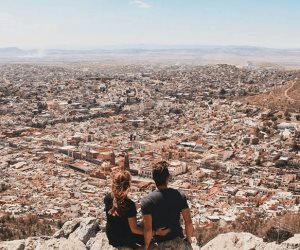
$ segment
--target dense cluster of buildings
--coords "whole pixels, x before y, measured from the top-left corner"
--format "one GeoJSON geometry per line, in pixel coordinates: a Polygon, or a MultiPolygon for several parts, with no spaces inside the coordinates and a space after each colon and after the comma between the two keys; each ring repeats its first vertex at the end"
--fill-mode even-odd
{"type": "Polygon", "coordinates": [[[0,195],[0,215],[6,213],[17,215],[33,213],[56,220],[86,215],[103,217],[103,198],[105,193],[110,191],[110,172],[117,168],[129,169],[133,176],[131,197],[138,203],[143,195],[155,188],[151,179],[153,162],[165,160],[171,165],[170,170],[172,177],[171,186],[184,190],[187,194],[195,222],[204,227],[215,221],[231,222],[242,213],[261,212],[272,218],[287,211],[298,212],[300,207],[300,131],[299,110],[272,110],[247,104],[242,101],[241,96],[258,94],[279,87],[300,76],[300,71],[289,71],[267,68],[239,68],[228,65],[200,66],[130,65],[117,66],[103,65],[67,65],[63,67],[9,64],[0,66],[0,195]]]}

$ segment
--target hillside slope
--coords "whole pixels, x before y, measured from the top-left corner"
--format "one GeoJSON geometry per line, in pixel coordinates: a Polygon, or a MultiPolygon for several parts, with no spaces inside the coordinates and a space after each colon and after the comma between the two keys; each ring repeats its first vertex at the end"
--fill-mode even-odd
{"type": "Polygon", "coordinates": [[[296,112],[300,112],[300,80],[295,80],[297,81],[290,81],[282,87],[265,93],[253,96],[250,96],[242,98],[241,99],[243,102],[255,105],[269,108],[274,109],[287,110],[291,110],[296,112]]]}

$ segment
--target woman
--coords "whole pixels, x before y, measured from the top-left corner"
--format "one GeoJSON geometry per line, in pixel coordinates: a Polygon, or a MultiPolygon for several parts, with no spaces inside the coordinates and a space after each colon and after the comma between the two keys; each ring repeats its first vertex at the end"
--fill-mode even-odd
{"type": "MultiPolygon", "coordinates": [[[[107,219],[106,229],[106,233],[110,244],[115,247],[125,246],[134,248],[140,246],[144,244],[143,229],[137,225],[137,221],[136,216],[137,212],[135,204],[132,200],[127,197],[130,187],[131,180],[131,176],[129,172],[121,170],[123,171],[117,171],[112,174],[112,193],[106,195],[104,199],[106,215],[107,219]]],[[[152,233],[155,235],[159,235],[163,236],[169,233],[170,229],[159,229],[155,232],[152,233]]]]}

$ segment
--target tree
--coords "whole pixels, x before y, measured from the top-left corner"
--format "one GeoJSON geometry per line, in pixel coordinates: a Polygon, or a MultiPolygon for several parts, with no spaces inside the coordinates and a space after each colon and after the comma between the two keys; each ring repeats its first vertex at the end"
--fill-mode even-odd
{"type": "Polygon", "coordinates": [[[221,95],[225,95],[226,94],[226,90],[223,88],[221,88],[219,94],[221,95]]]}

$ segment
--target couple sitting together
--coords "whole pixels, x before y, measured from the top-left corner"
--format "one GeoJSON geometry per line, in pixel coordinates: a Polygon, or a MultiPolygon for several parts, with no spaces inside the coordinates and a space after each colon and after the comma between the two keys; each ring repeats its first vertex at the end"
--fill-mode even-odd
{"type": "Polygon", "coordinates": [[[138,223],[136,218],[137,212],[135,203],[127,197],[130,188],[131,176],[128,171],[119,171],[112,174],[112,193],[106,195],[104,201],[107,220],[106,233],[110,244],[115,247],[120,247],[124,246],[134,248],[142,246],[147,250],[152,248],[156,243],[159,249],[172,249],[170,246],[175,244],[177,250],[182,249],[191,249],[191,237],[193,233],[193,227],[190,212],[185,195],[179,191],[168,187],[168,182],[170,175],[168,169],[168,163],[163,161],[154,165],[152,173],[157,189],[149,194],[141,200],[141,209],[143,217],[143,223],[138,223]],[[180,224],[180,215],[182,215],[185,225],[185,238],[180,224]]]}

